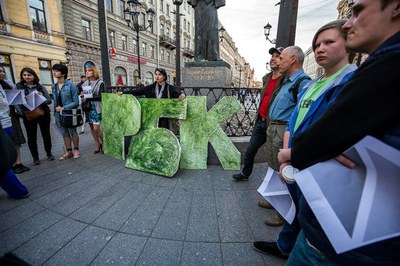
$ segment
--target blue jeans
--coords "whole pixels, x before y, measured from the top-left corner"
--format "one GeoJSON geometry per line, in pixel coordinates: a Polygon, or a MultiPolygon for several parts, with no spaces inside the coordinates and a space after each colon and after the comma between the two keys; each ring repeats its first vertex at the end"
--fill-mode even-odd
{"type": "Polygon", "coordinates": [[[285,221],[282,229],[280,233],[277,241],[279,249],[285,254],[289,254],[292,250],[295,245],[298,236],[301,229],[299,222],[297,217],[299,212],[299,197],[301,193],[296,183],[292,184],[287,184],[288,189],[296,208],[296,212],[295,217],[291,225],[285,221]]]}
{"type": "Polygon", "coordinates": [[[305,266],[313,265],[324,266],[333,266],[338,265],[325,257],[323,253],[318,250],[310,245],[306,239],[303,229],[299,235],[297,239],[296,243],[285,265],[288,266],[300,266],[304,265],[305,266]]]}
{"type": "Polygon", "coordinates": [[[259,149],[266,141],[266,139],[267,121],[262,121],[264,120],[259,119],[255,125],[248,145],[245,152],[244,163],[244,165],[242,171],[241,171],[244,176],[249,177],[253,171],[254,159],[259,149]]]}

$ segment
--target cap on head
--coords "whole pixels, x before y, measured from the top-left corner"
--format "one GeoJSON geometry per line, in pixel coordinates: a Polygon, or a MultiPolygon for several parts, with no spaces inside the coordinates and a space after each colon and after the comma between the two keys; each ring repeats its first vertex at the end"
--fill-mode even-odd
{"type": "Polygon", "coordinates": [[[274,52],[276,52],[280,54],[281,54],[284,49],[283,47],[273,47],[269,49],[269,54],[272,55],[273,55],[274,52]]]}
{"type": "Polygon", "coordinates": [[[167,78],[167,73],[165,69],[161,68],[157,68],[156,67],[155,72],[158,71],[165,77],[166,80],[167,78]]]}

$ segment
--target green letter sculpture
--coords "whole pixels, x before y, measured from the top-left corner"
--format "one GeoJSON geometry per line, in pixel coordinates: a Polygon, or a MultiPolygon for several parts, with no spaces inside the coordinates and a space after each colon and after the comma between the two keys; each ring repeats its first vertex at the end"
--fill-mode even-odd
{"type": "Polygon", "coordinates": [[[241,109],[239,102],[233,97],[223,97],[207,114],[206,100],[206,96],[200,97],[187,97],[188,105],[188,112],[185,120],[180,120],[180,142],[182,149],[182,154],[180,167],[183,169],[207,169],[208,142],[209,140],[218,157],[224,170],[240,170],[240,153],[223,131],[220,124],[241,109]]]}
{"type": "Polygon", "coordinates": [[[133,136],[130,145],[126,163],[126,167],[142,171],[156,174],[171,177],[178,171],[181,153],[181,149],[179,141],[171,131],[164,128],[158,128],[158,118],[163,117],[185,119],[187,110],[187,100],[180,101],[176,99],[158,99],[143,98],[139,99],[142,109],[142,125],[137,135],[133,136]]]}
{"type": "Polygon", "coordinates": [[[104,93],[102,96],[102,110],[103,130],[104,134],[103,139],[103,143],[106,154],[119,159],[124,159],[124,136],[134,135],[139,131],[141,122],[141,107],[137,99],[131,95],[121,95],[108,93],[104,93]]]}

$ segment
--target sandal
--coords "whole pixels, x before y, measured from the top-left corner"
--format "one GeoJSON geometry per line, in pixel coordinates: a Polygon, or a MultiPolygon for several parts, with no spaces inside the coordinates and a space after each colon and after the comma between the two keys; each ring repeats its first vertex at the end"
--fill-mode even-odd
{"type": "Polygon", "coordinates": [[[59,158],[60,161],[63,160],[70,158],[71,158],[75,155],[71,152],[73,151],[67,151],[63,156],[59,158]]]}

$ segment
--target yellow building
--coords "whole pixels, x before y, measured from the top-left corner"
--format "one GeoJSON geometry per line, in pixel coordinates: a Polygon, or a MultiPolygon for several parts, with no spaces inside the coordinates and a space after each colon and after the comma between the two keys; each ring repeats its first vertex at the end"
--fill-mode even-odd
{"type": "Polygon", "coordinates": [[[51,91],[50,85],[54,82],[51,69],[53,64],[63,62],[67,62],[67,58],[65,45],[61,12],[61,0],[0,0],[0,64],[4,66],[6,70],[8,78],[15,82],[19,81],[20,72],[22,68],[29,67],[35,70],[38,74],[40,78],[40,82],[44,85],[51,91]]]}

